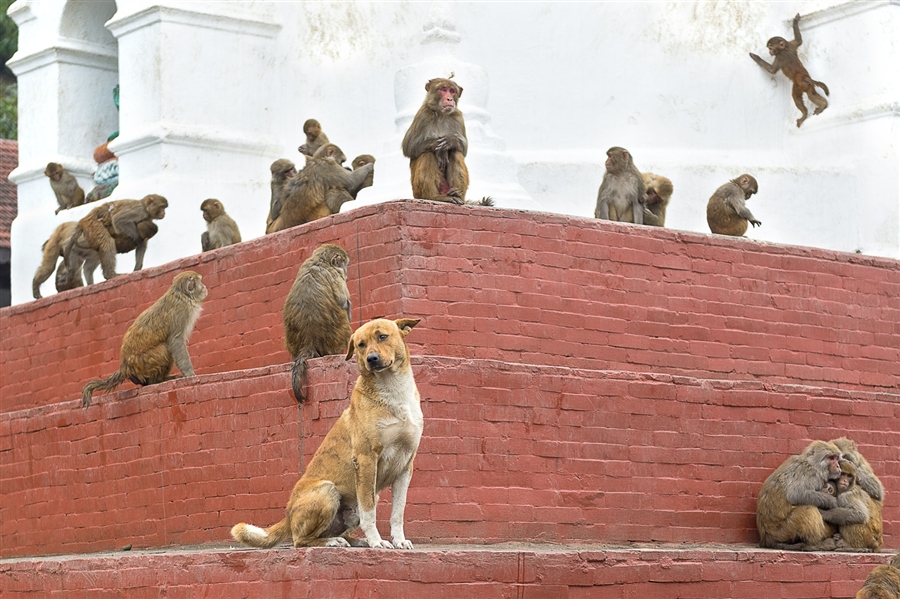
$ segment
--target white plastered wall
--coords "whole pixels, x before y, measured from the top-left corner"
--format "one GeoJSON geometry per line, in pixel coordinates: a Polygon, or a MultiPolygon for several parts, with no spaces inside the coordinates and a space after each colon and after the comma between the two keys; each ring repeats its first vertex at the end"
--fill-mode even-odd
{"type": "MultiPolygon", "coordinates": [[[[368,152],[378,157],[374,187],[361,191],[357,205],[410,196],[407,165],[398,143],[423,95],[425,79],[455,71],[470,138],[471,198],[492,195],[499,205],[591,217],[608,146],[628,147],[640,169],[669,176],[676,187],[666,220],[669,227],[707,233],[705,203],[715,188],[744,171],[756,175],[761,189],[748,205],[764,225],[747,232],[754,239],[900,257],[900,78],[900,1],[530,3],[196,2],[18,0],[9,11],[20,27],[20,50],[10,65],[20,77],[20,165],[10,178],[19,185],[19,216],[13,224],[13,303],[28,301],[41,243],[60,222],[81,218],[93,205],[53,214],[56,202],[42,170],[50,160],[62,162],[90,189],[91,153],[115,129],[122,133],[111,146],[120,158],[120,186],[110,199],[138,198],[156,192],[169,198],[170,211],[148,248],[145,267],[199,252],[203,223],[198,206],[204,198],[218,197],[238,222],[245,240],[262,235],[269,201],[269,163],[282,156],[299,163],[303,120],[314,117],[349,157],[368,152]],[[765,73],[749,59],[749,51],[767,57],[764,41],[775,35],[791,38],[790,18],[801,13],[802,57],[812,76],[830,87],[829,109],[798,128],[787,79],[765,73]],[[117,114],[109,96],[115,82],[121,83],[121,111],[117,114]]],[[[119,256],[119,272],[130,271],[132,256],[119,256]]],[[[41,288],[45,295],[54,292],[52,279],[41,288]]]]}

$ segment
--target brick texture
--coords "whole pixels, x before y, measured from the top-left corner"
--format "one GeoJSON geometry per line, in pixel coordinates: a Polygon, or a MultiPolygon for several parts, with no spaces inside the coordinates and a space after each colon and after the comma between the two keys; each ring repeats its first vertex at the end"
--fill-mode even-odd
{"type": "MultiPolygon", "coordinates": [[[[523,542],[756,543],[755,498],[764,478],[789,455],[800,452],[809,441],[846,435],[855,439],[888,490],[900,488],[900,396],[893,394],[644,374],[508,364],[495,361],[416,356],[413,362],[427,420],[406,509],[407,536],[415,542],[472,543],[523,542]]],[[[345,405],[357,371],[354,364],[332,355],[310,362],[309,398],[299,414],[289,390],[289,369],[281,367],[206,376],[101,396],[85,411],[75,401],[3,414],[0,423],[0,476],[4,488],[0,500],[0,556],[107,550],[130,543],[137,548],[227,540],[229,527],[241,520],[265,527],[280,520],[293,483],[345,405]]],[[[900,498],[888,491],[883,513],[886,547],[896,543],[900,529],[900,498]]],[[[387,535],[390,491],[382,493],[378,524],[387,535]]]]}
{"type": "Polygon", "coordinates": [[[109,374],[116,368],[121,337],[134,318],[164,292],[176,272],[195,268],[211,290],[189,346],[197,373],[214,373],[279,364],[287,361],[280,312],[299,264],[321,243],[340,242],[351,254],[350,288],[356,325],[383,314],[422,317],[419,353],[536,364],[828,386],[845,389],[897,389],[900,378],[900,270],[894,260],[539,213],[460,207],[417,201],[403,201],[359,209],[276,234],[12,308],[0,309],[0,362],[3,366],[0,400],[5,409],[20,409],[77,397],[83,382],[109,374]]]}
{"type": "Polygon", "coordinates": [[[138,599],[215,597],[219,599],[245,599],[261,597],[302,597],[306,599],[412,597],[510,599],[633,599],[645,597],[677,597],[682,599],[779,597],[852,599],[870,571],[888,560],[885,555],[784,553],[775,551],[696,548],[633,549],[608,547],[558,547],[521,545],[508,548],[482,548],[465,550],[455,547],[430,547],[404,552],[323,548],[311,549],[239,550],[219,549],[195,550],[0,561],[0,587],[5,597],[58,597],[68,599],[121,598],[138,599]]]}

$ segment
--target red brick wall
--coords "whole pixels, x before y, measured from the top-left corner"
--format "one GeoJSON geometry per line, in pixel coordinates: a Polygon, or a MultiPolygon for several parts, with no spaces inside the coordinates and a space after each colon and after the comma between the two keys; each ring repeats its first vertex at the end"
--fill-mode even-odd
{"type": "Polygon", "coordinates": [[[349,283],[356,325],[375,316],[404,314],[423,318],[418,353],[586,368],[668,373],[701,377],[834,386],[846,389],[896,389],[900,378],[900,270],[896,261],[862,256],[546,214],[472,208],[407,201],[363,208],[274,235],[122,277],[106,283],[0,311],[0,361],[3,365],[0,399],[4,409],[18,409],[75,398],[86,380],[107,375],[116,368],[122,334],[135,317],[167,288],[177,271],[192,268],[202,273],[211,291],[189,346],[197,373],[213,373],[285,363],[280,310],[300,263],[321,243],[338,242],[348,250],[353,261],[349,283]]]}
{"type": "MultiPolygon", "coordinates": [[[[896,546],[900,521],[900,467],[900,398],[897,394],[841,391],[791,385],[699,380],[686,377],[505,364],[494,361],[415,356],[414,364],[426,421],[407,507],[407,536],[416,543],[579,542],[755,543],[755,498],[763,479],[789,455],[800,452],[809,441],[846,435],[856,440],[888,490],[884,510],[886,546],[896,546]]],[[[346,404],[356,366],[335,355],[310,362],[309,396],[299,425],[286,366],[207,376],[102,396],[86,411],[76,401],[0,415],[0,522],[0,556],[108,550],[130,543],[140,547],[228,540],[229,527],[241,520],[265,527],[279,521],[302,462],[306,463],[346,404]]],[[[378,526],[387,535],[390,492],[382,494],[378,526]]]]}
{"type": "Polygon", "coordinates": [[[230,551],[224,549],[165,553],[127,553],[0,563],[0,589],[6,597],[58,597],[66,599],[124,598],[133,599],[194,599],[201,597],[236,599],[267,597],[302,597],[310,599],[332,599],[337,597],[417,599],[423,597],[497,599],[629,599],[653,597],[757,599],[763,597],[852,599],[873,567],[887,562],[887,555],[836,553],[832,554],[703,548],[678,548],[643,549],[533,546],[518,544],[508,548],[478,548],[440,547],[414,551],[373,551],[331,548],[230,551]]]}

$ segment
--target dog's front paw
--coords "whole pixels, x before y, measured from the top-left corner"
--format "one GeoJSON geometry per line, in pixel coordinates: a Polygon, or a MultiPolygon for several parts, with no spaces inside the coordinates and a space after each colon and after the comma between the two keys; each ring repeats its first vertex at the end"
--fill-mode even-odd
{"type": "Polygon", "coordinates": [[[368,541],[369,548],[382,549],[393,549],[394,547],[391,542],[384,540],[380,539],[374,542],[372,541],[368,541]]]}
{"type": "Polygon", "coordinates": [[[342,537],[332,537],[327,540],[325,547],[350,547],[350,543],[342,537]]]}
{"type": "Polygon", "coordinates": [[[399,549],[410,550],[414,548],[412,542],[406,539],[400,539],[394,538],[393,543],[394,548],[399,549]]]}

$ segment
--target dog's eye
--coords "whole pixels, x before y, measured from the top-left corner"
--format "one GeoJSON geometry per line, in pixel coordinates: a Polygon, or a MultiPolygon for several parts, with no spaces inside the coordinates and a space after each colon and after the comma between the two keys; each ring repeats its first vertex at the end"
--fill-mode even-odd
{"type": "Polygon", "coordinates": [[[365,343],[363,342],[359,342],[361,343],[358,343],[357,347],[361,349],[365,347],[365,343]]]}
{"type": "Polygon", "coordinates": [[[388,339],[388,335],[386,334],[381,334],[379,335],[378,336],[378,340],[381,342],[383,342],[387,340],[388,339]]]}

